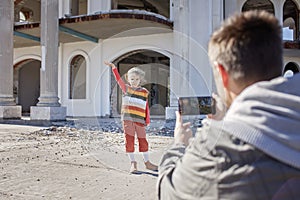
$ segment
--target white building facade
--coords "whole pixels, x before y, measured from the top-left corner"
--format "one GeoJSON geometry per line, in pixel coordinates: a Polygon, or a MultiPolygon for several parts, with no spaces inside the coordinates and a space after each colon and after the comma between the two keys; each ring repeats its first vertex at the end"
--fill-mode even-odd
{"type": "Polygon", "coordinates": [[[297,42],[299,35],[299,12],[300,0],[163,0],[159,1],[153,0],[132,0],[128,1],[122,0],[15,0],[14,5],[4,4],[10,0],[4,0],[0,6],[13,6],[14,18],[12,62],[0,56],[0,60],[6,60],[6,66],[0,68],[2,79],[8,76],[9,89],[0,86],[0,109],[5,110],[12,108],[12,115],[1,114],[0,118],[17,118],[21,115],[30,115],[30,119],[53,120],[63,120],[66,116],[75,117],[118,117],[120,112],[121,98],[121,92],[112,76],[111,69],[102,63],[106,60],[115,63],[121,75],[125,74],[128,69],[135,66],[142,68],[146,73],[147,82],[144,86],[150,91],[149,102],[151,115],[164,118],[174,118],[174,112],[177,108],[177,97],[182,96],[208,96],[215,90],[211,68],[207,56],[207,45],[211,34],[221,23],[223,19],[234,13],[256,8],[265,9],[271,12],[291,31],[293,38],[285,42],[283,73],[288,70],[299,73],[299,47],[297,42]],[[7,96],[14,99],[15,104],[6,102],[7,96]],[[51,18],[52,15],[54,20],[42,20],[51,18]]]}

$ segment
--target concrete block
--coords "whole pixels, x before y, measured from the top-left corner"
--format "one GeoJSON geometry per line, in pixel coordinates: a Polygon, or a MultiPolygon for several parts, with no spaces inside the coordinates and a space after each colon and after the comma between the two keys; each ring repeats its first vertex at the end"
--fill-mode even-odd
{"type": "Polygon", "coordinates": [[[22,108],[21,106],[17,105],[13,106],[0,106],[0,119],[19,119],[21,118],[22,108]]]}
{"type": "Polygon", "coordinates": [[[179,110],[178,109],[178,107],[166,107],[165,116],[166,119],[176,119],[176,116],[175,111],[179,110]]]}
{"type": "Polygon", "coordinates": [[[30,119],[33,120],[44,120],[55,121],[59,121],[66,120],[66,107],[47,107],[31,106],[30,109],[30,119]]]}

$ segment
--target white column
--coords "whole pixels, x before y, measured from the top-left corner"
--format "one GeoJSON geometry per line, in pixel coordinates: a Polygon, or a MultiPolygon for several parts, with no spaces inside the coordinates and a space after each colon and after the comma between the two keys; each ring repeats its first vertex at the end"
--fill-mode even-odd
{"type": "Polygon", "coordinates": [[[227,18],[236,13],[242,12],[241,11],[241,10],[243,6],[246,1],[247,0],[228,0],[224,1],[224,9],[225,7],[224,12],[225,12],[224,14],[225,18],[227,18]]]}
{"type": "Polygon", "coordinates": [[[41,40],[42,56],[41,79],[41,95],[39,99],[37,106],[60,106],[58,96],[58,46],[59,42],[58,41],[58,0],[42,0],[41,5],[41,15],[42,13],[41,22],[41,40]]]}
{"type": "Polygon", "coordinates": [[[211,91],[213,90],[213,80],[212,69],[210,65],[207,53],[208,42],[215,26],[214,22],[220,22],[220,14],[221,2],[216,0],[209,1],[203,0],[190,0],[190,9],[189,13],[190,17],[190,37],[189,50],[190,48],[189,59],[190,74],[189,88],[190,90],[188,94],[190,96],[206,96],[211,95],[211,91]],[[198,8],[201,8],[200,12],[198,8]]]}
{"type": "Polygon", "coordinates": [[[213,80],[212,73],[207,54],[207,47],[209,39],[213,29],[219,25],[222,18],[217,12],[220,13],[223,5],[222,1],[216,0],[212,1],[202,0],[173,0],[173,5],[174,37],[174,41],[173,46],[174,50],[173,54],[174,54],[170,69],[170,88],[171,92],[170,99],[170,107],[166,109],[166,118],[170,119],[174,118],[174,111],[178,109],[178,97],[183,96],[208,96],[214,88],[213,87],[213,80]]]}
{"type": "Polygon", "coordinates": [[[0,45],[0,119],[13,118],[21,118],[21,106],[17,106],[13,97],[13,28],[14,22],[13,1],[9,0],[1,0],[0,3],[0,45]]]}
{"type": "Polygon", "coordinates": [[[283,22],[283,6],[285,1],[283,0],[279,0],[281,1],[274,1],[274,4],[275,16],[279,21],[282,26],[283,22]]]}
{"type": "Polygon", "coordinates": [[[65,17],[65,15],[68,16],[71,14],[71,5],[70,0],[62,0],[64,1],[59,1],[59,18],[65,17]]]}
{"type": "Polygon", "coordinates": [[[31,119],[42,120],[65,120],[66,116],[66,108],[60,106],[58,95],[58,46],[59,42],[58,37],[58,18],[59,12],[58,5],[58,0],[41,0],[41,40],[42,56],[41,79],[41,84],[39,101],[37,106],[31,106],[31,119]]]}
{"type": "Polygon", "coordinates": [[[88,14],[94,14],[95,12],[106,11],[111,10],[111,0],[100,0],[102,1],[96,0],[91,0],[89,1],[88,2],[88,14]]]}
{"type": "Polygon", "coordinates": [[[175,111],[178,107],[178,103],[177,99],[179,96],[183,96],[188,93],[189,87],[189,60],[188,62],[189,54],[189,25],[190,27],[189,20],[189,1],[181,0],[173,0],[173,8],[174,32],[174,54],[170,69],[170,107],[166,108],[166,119],[171,119],[175,118],[175,111]]]}

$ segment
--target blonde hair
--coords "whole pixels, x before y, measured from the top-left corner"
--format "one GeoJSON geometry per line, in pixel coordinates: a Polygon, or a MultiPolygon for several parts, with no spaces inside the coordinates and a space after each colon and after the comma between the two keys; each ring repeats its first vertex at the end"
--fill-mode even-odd
{"type": "Polygon", "coordinates": [[[145,72],[139,68],[138,67],[134,67],[130,69],[129,69],[127,73],[126,74],[126,80],[128,80],[128,76],[129,74],[133,74],[133,73],[139,76],[140,78],[140,85],[142,85],[146,83],[145,76],[145,72]]]}

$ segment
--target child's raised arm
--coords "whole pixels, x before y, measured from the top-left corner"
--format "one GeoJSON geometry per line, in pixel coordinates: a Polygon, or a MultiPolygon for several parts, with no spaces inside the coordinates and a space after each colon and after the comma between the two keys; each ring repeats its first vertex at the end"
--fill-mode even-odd
{"type": "Polygon", "coordinates": [[[115,65],[114,64],[107,61],[104,61],[104,64],[111,67],[116,80],[121,89],[122,89],[123,93],[126,93],[126,86],[124,82],[121,78],[115,65]]]}
{"type": "Polygon", "coordinates": [[[114,64],[107,61],[104,61],[104,64],[108,66],[112,67],[112,69],[116,68],[116,66],[114,64]]]}

